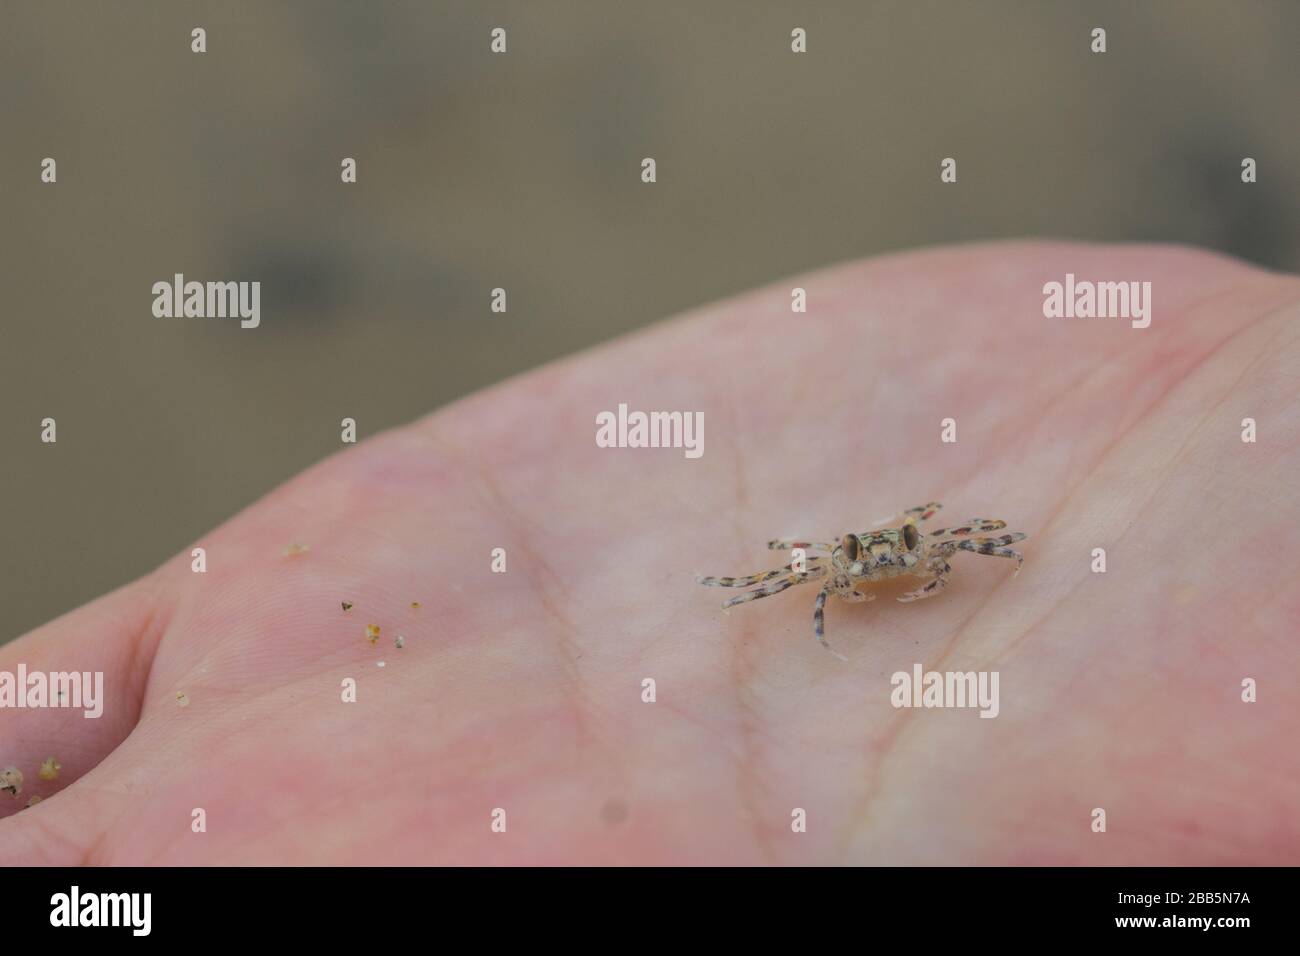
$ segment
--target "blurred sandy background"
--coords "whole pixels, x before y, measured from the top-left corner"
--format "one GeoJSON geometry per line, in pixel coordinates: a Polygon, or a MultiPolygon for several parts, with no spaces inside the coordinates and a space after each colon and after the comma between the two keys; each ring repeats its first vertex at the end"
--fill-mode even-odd
{"type": "Polygon", "coordinates": [[[1279,269],[1300,269],[1300,138],[1297,134],[1299,4],[1291,2],[1113,2],[1087,6],[1034,2],[499,2],[37,3],[0,0],[0,273],[5,292],[0,372],[1,642],[152,568],[282,480],[338,448],[339,419],[355,416],[365,437],[521,371],[680,310],[833,261],[925,244],[1026,235],[1196,243],[1279,269]],[[245,331],[235,321],[154,319],[150,286],[178,271],[193,279],[262,281],[262,327],[245,331]],[[341,157],[359,160],[359,184],[339,183],[341,157]],[[488,312],[491,287],[508,289],[508,315],[488,312]],[[508,29],[508,55],[489,54],[489,30],[508,29]],[[959,183],[941,186],[938,162],[956,156],[959,183]],[[1258,159],[1260,183],[1240,184],[1241,157],[1258,159]],[[788,52],[793,26],[809,30],[809,53],[788,52]],[[1107,28],[1109,53],[1089,53],[1091,27],[1107,28]],[[658,159],[658,185],[639,183],[642,157],[658,159]],[[58,444],[39,443],[40,420],[57,418],[58,444]],[[190,53],[192,27],[208,29],[208,53],[190,53]],[[58,184],[39,182],[43,157],[58,160],[58,184]]]}

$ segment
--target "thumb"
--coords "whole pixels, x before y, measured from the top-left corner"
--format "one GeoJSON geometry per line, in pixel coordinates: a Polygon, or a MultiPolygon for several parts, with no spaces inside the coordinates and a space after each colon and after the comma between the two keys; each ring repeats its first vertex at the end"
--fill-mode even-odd
{"type": "Polygon", "coordinates": [[[156,575],[149,575],[79,608],[0,647],[0,770],[13,769],[0,784],[18,792],[0,791],[0,861],[67,866],[83,862],[103,821],[102,806],[84,777],[126,738],[138,721],[151,662],[166,623],[156,575]],[[51,674],[70,675],[68,680],[51,679],[51,674]]]}

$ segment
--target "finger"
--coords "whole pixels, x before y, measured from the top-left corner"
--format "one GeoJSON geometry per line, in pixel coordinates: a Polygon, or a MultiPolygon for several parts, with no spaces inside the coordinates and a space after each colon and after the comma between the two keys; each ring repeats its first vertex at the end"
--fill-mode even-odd
{"type": "Polygon", "coordinates": [[[14,774],[8,778],[16,792],[0,793],[0,861],[34,864],[78,863],[94,836],[93,802],[80,798],[72,784],[91,770],[127,737],[138,721],[144,687],[165,619],[155,577],[151,575],[96,600],[0,647],[0,671],[4,705],[0,712],[0,770],[13,767],[22,777],[20,791],[14,774]]]}

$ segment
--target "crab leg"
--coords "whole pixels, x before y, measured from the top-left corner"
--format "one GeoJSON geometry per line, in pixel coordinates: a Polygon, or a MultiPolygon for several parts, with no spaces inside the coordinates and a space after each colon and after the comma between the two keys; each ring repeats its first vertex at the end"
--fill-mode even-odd
{"type": "MultiPolygon", "coordinates": [[[[707,586],[724,587],[746,587],[778,577],[788,573],[800,573],[794,571],[793,562],[780,568],[743,577],[728,577],[696,576],[697,583],[707,586]]],[[[813,565],[824,558],[814,556],[806,560],[807,565],[813,565]]]]}
{"type": "Polygon", "coordinates": [[[931,502],[925,505],[910,508],[871,522],[871,527],[876,528],[892,524],[894,520],[900,517],[906,518],[904,523],[916,523],[927,520],[943,507],[939,502],[931,502]]]}
{"type": "Polygon", "coordinates": [[[767,547],[771,550],[791,550],[795,548],[812,549],[830,552],[834,550],[835,544],[820,542],[806,541],[795,539],[776,539],[768,542],[767,547]]]}
{"type": "Polygon", "coordinates": [[[928,538],[936,538],[967,535],[977,532],[998,530],[1006,527],[1006,521],[995,519],[971,518],[964,526],[941,529],[929,533],[928,538]]]}
{"type": "Polygon", "coordinates": [[[909,603],[932,596],[946,587],[948,577],[952,568],[945,562],[936,572],[936,577],[921,588],[901,595],[896,600],[901,603],[909,603]]]}
{"type": "Polygon", "coordinates": [[[1015,574],[1019,573],[1024,561],[1023,554],[1004,546],[1025,539],[1026,534],[1017,532],[994,538],[977,538],[962,540],[956,544],[959,549],[986,555],[1013,558],[1017,560],[1017,568],[1015,574]]]}
{"type": "Polygon", "coordinates": [[[829,585],[824,585],[816,598],[814,612],[814,631],[815,639],[829,652],[841,660],[847,662],[847,658],[835,651],[827,642],[824,637],[824,610],[826,601],[830,591],[829,585]]]}
{"type": "Polygon", "coordinates": [[[725,609],[743,603],[759,599],[779,593],[789,588],[824,576],[825,568],[816,568],[809,571],[791,574],[781,579],[754,589],[729,599],[721,605],[725,609]]]}

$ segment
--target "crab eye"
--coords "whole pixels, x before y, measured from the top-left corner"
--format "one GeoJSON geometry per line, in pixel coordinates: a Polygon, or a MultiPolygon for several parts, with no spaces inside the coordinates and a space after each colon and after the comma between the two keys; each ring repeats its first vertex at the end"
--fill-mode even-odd
{"type": "Polygon", "coordinates": [[[859,542],[855,535],[847,534],[843,538],[841,544],[846,556],[849,561],[856,561],[859,556],[859,542]]]}
{"type": "Polygon", "coordinates": [[[919,538],[918,532],[914,524],[906,524],[903,529],[903,538],[906,549],[910,551],[916,548],[919,538]]]}

